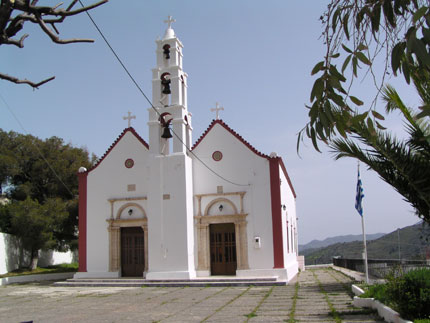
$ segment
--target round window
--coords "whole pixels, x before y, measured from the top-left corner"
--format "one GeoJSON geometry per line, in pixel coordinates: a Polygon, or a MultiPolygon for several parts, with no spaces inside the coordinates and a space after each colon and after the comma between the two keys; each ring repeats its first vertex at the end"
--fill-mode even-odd
{"type": "Polygon", "coordinates": [[[223,154],[219,151],[215,151],[212,155],[213,160],[218,161],[219,161],[223,158],[223,154]]]}
{"type": "Polygon", "coordinates": [[[127,168],[131,168],[134,166],[134,162],[133,159],[130,158],[126,160],[125,163],[125,167],[127,168]]]}

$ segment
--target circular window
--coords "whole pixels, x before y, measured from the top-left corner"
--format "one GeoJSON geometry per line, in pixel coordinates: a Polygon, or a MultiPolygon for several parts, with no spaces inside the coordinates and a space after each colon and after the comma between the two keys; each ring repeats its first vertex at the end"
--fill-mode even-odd
{"type": "Polygon", "coordinates": [[[218,161],[219,161],[223,158],[223,154],[219,151],[215,151],[212,155],[213,160],[218,161]]]}
{"type": "Polygon", "coordinates": [[[134,162],[132,158],[131,160],[130,158],[126,160],[125,163],[125,167],[130,168],[132,168],[134,166],[134,162]]]}

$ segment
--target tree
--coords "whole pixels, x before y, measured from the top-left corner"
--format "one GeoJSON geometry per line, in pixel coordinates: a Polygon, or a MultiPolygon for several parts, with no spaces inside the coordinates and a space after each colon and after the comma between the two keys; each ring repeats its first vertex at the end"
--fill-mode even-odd
{"type": "Polygon", "coordinates": [[[39,249],[51,249],[56,247],[57,243],[55,237],[55,233],[62,230],[61,224],[68,216],[65,204],[61,199],[57,199],[51,198],[47,199],[42,206],[37,200],[33,200],[29,197],[23,201],[13,201],[9,208],[11,216],[11,222],[14,234],[20,237],[22,244],[25,249],[30,251],[31,257],[31,262],[29,266],[30,270],[36,269],[38,260],[38,253],[39,249]]]}
{"type": "MultiPolygon", "coordinates": [[[[423,220],[430,224],[430,144],[428,139],[430,135],[430,123],[417,119],[415,113],[403,103],[395,89],[387,85],[383,90],[383,98],[386,103],[386,114],[396,111],[400,112],[405,121],[408,138],[402,140],[398,139],[387,130],[376,129],[373,135],[365,122],[354,124],[350,130],[353,135],[348,138],[337,138],[330,142],[329,146],[331,147],[336,159],[347,157],[357,158],[378,173],[380,177],[398,191],[412,205],[423,220]]],[[[429,104],[430,95],[429,86],[421,86],[418,79],[414,81],[424,104],[429,104]]]]}
{"type": "MultiPolygon", "coordinates": [[[[298,135],[297,149],[305,136],[311,139],[315,149],[320,152],[318,144],[322,142],[334,149],[337,158],[347,156],[357,158],[359,151],[371,150],[359,158],[397,190],[412,204],[423,219],[430,223],[430,216],[427,208],[418,207],[418,202],[411,198],[419,195],[425,205],[430,200],[428,190],[421,186],[416,190],[412,190],[418,178],[408,177],[404,167],[425,167],[416,161],[421,160],[429,154],[430,138],[423,127],[419,130],[415,126],[430,116],[430,100],[424,97],[419,113],[406,113],[404,109],[396,108],[408,122],[410,138],[405,142],[396,141],[383,125],[384,115],[376,110],[378,96],[381,92],[385,83],[385,74],[403,75],[408,84],[412,79],[417,87],[427,88],[430,84],[430,10],[426,0],[331,0],[326,11],[320,18],[324,28],[322,38],[326,49],[324,59],[316,64],[311,73],[317,76],[310,94],[309,121],[298,135]],[[352,94],[354,80],[362,76],[361,69],[366,66],[364,73],[373,79],[377,91],[372,103],[365,108],[362,100],[352,94]],[[375,68],[378,57],[385,64],[382,72],[378,72],[375,68]],[[421,147],[416,147],[417,141],[412,140],[421,131],[425,132],[419,137],[421,147]],[[399,175],[405,182],[398,182],[399,175]],[[350,153],[352,148],[356,149],[355,154],[350,153]]],[[[429,176],[423,171],[421,180],[429,187],[429,176]]],[[[420,172],[420,168],[416,168],[411,171],[420,172]]],[[[430,91],[423,91],[427,96],[430,91]]]]}
{"type": "Polygon", "coordinates": [[[11,131],[6,133],[0,129],[0,184],[7,196],[11,199],[11,203],[0,208],[0,229],[17,236],[25,240],[24,246],[32,252],[33,260],[36,255],[33,251],[46,247],[62,250],[76,247],[76,231],[78,220],[78,187],[77,170],[82,166],[89,168],[97,158],[93,155],[90,160],[87,150],[73,147],[69,144],[64,144],[63,140],[57,137],[52,137],[43,141],[31,135],[24,135],[11,131]]]}
{"type": "MultiPolygon", "coordinates": [[[[78,0],[72,0],[65,10],[59,7],[64,3],[60,3],[54,6],[37,6],[38,0],[0,0],[0,45],[12,45],[20,48],[24,48],[24,40],[30,35],[24,34],[18,39],[14,38],[23,28],[25,22],[37,24],[40,28],[54,43],[65,44],[80,42],[94,42],[90,39],[59,39],[57,25],[63,23],[67,17],[76,15],[88,11],[105,3],[109,0],[103,0],[88,6],[83,6],[81,2],[82,8],[73,10],[74,6],[77,4],[78,0]]],[[[36,88],[54,79],[55,76],[46,79],[37,83],[24,79],[20,79],[6,74],[0,73],[0,78],[18,84],[27,84],[34,88],[36,88]]]]}

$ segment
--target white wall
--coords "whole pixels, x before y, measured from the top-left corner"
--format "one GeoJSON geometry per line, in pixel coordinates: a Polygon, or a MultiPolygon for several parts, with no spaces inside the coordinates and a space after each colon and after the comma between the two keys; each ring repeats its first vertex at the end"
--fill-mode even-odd
{"type": "Polygon", "coordinates": [[[298,253],[296,249],[297,244],[296,239],[294,232],[295,227],[297,231],[296,208],[296,203],[294,195],[292,191],[285,175],[281,167],[279,167],[279,170],[281,182],[281,205],[286,205],[286,210],[282,210],[282,220],[283,240],[284,262],[286,268],[289,272],[290,277],[294,275],[298,270],[298,264],[297,259],[298,253]],[[287,220],[288,222],[288,235],[287,232],[287,220]]]}
{"type": "MultiPolygon", "coordinates": [[[[124,135],[97,167],[89,172],[87,180],[87,272],[109,272],[109,248],[108,223],[106,222],[111,216],[111,205],[108,199],[117,198],[140,197],[148,195],[148,150],[131,131],[127,131],[124,135]],[[124,163],[127,158],[133,159],[135,165],[131,168],[126,168],[124,163]],[[128,184],[135,184],[136,191],[128,191],[128,184]]],[[[118,201],[114,203],[113,215],[115,218],[118,211],[128,201],[118,201]]],[[[145,210],[147,210],[147,200],[132,201],[138,204],[145,210]]]]}
{"type": "MultiPolygon", "coordinates": [[[[248,258],[250,269],[272,269],[274,264],[273,255],[272,222],[271,210],[270,177],[269,162],[266,158],[259,156],[252,151],[220,124],[216,124],[193,151],[193,152],[212,169],[225,178],[242,186],[229,183],[215,175],[197,160],[193,160],[194,194],[208,194],[217,192],[217,186],[223,186],[223,193],[245,191],[244,202],[244,212],[248,213],[247,220],[248,258]],[[221,161],[214,161],[212,155],[214,151],[222,151],[223,157],[221,161]],[[259,236],[261,240],[261,249],[254,248],[254,236],[259,236]]],[[[202,214],[211,200],[218,197],[202,199],[202,214]]],[[[229,199],[239,208],[238,197],[224,196],[229,199]]],[[[198,205],[195,198],[194,205],[195,215],[198,210],[198,205]]]]}
{"type": "MultiPolygon", "coordinates": [[[[29,252],[27,252],[21,247],[17,237],[6,233],[0,233],[0,275],[7,273],[20,268],[28,266],[30,261],[30,257],[29,252]]],[[[76,261],[76,253],[71,251],[65,252],[60,252],[49,250],[45,251],[39,251],[39,257],[38,266],[43,267],[65,263],[71,263],[76,261]]]]}

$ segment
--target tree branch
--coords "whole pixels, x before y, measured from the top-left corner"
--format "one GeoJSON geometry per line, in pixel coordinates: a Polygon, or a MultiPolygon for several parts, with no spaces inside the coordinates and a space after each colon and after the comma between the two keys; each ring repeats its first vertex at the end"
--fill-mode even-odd
{"type": "Polygon", "coordinates": [[[52,30],[48,28],[43,20],[40,16],[41,15],[37,14],[35,15],[39,25],[44,32],[50,37],[53,42],[60,44],[66,44],[80,42],[94,42],[94,40],[92,39],[71,39],[63,40],[58,37],[52,30]]]}
{"type": "Polygon", "coordinates": [[[29,36],[28,34],[24,34],[19,40],[17,40],[9,38],[5,40],[3,40],[2,44],[9,44],[14,45],[20,48],[23,48],[24,46],[23,41],[29,36]]]}
{"type": "Polygon", "coordinates": [[[42,85],[56,78],[55,77],[55,76],[49,78],[37,83],[35,83],[26,79],[22,80],[12,76],[6,74],[0,73],[0,79],[2,79],[18,84],[27,84],[34,88],[37,88],[42,85]]]}

